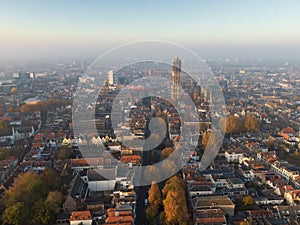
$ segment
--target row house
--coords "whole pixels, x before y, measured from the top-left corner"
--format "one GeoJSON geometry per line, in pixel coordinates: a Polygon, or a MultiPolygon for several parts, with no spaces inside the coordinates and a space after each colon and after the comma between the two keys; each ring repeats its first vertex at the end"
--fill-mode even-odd
{"type": "Polygon", "coordinates": [[[84,225],[92,225],[93,219],[92,221],[92,216],[90,211],[73,211],[70,217],[70,225],[79,225],[77,224],[84,225]]]}
{"type": "Polygon", "coordinates": [[[215,208],[217,209],[206,209],[196,210],[194,213],[195,225],[212,225],[210,224],[226,225],[227,223],[226,218],[224,212],[219,208],[215,208]]]}
{"type": "Polygon", "coordinates": [[[288,181],[291,180],[297,180],[295,179],[299,178],[299,168],[289,165],[287,162],[283,161],[276,161],[271,165],[271,169],[282,177],[288,181]]]}
{"type": "Polygon", "coordinates": [[[117,205],[115,208],[111,208],[107,209],[105,224],[103,225],[117,225],[121,224],[132,225],[134,224],[134,215],[132,211],[132,207],[130,205],[124,204],[126,205],[117,205]]]}

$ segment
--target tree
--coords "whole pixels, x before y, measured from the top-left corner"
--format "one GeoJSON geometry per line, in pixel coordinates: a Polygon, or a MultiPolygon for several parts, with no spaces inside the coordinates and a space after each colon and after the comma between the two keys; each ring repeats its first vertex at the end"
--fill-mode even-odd
{"type": "Polygon", "coordinates": [[[153,149],[152,151],[151,149],[150,156],[152,163],[156,163],[159,162],[160,158],[159,154],[157,154],[155,149],[153,149]]]}
{"type": "Polygon", "coordinates": [[[29,222],[29,211],[27,206],[22,202],[18,202],[14,204],[13,204],[5,209],[5,210],[2,216],[3,222],[3,224],[8,224],[19,225],[28,224],[29,222]]]}
{"type": "Polygon", "coordinates": [[[276,142],[276,138],[273,137],[269,135],[267,140],[264,142],[267,148],[270,149],[276,142]]]}
{"type": "Polygon", "coordinates": [[[237,206],[238,210],[253,210],[258,209],[258,207],[255,203],[253,199],[250,195],[245,195],[244,197],[237,202],[237,206]]]}
{"type": "Polygon", "coordinates": [[[247,221],[242,221],[238,224],[241,225],[252,225],[252,223],[250,221],[246,220],[247,221]]]}
{"type": "Polygon", "coordinates": [[[166,197],[167,193],[171,190],[173,190],[179,192],[181,193],[179,194],[185,195],[185,183],[183,179],[180,176],[176,175],[172,177],[166,182],[166,183],[162,191],[163,196],[166,197]]]}
{"type": "Polygon", "coordinates": [[[1,160],[5,159],[8,155],[8,150],[5,148],[0,148],[0,160],[1,160]]]}
{"type": "Polygon", "coordinates": [[[176,176],[171,177],[166,183],[162,191],[162,193],[164,197],[163,203],[164,207],[164,224],[178,224],[183,225],[187,224],[189,220],[189,216],[187,208],[187,203],[185,191],[186,189],[186,185],[184,181],[180,176],[176,175],[176,176]]]}
{"type": "Polygon", "coordinates": [[[23,104],[20,108],[20,112],[23,113],[29,113],[31,110],[30,105],[26,104],[23,104]]]}
{"type": "Polygon", "coordinates": [[[243,122],[245,131],[250,132],[257,132],[258,130],[258,120],[252,116],[251,115],[247,115],[243,118],[243,122]]]}
{"type": "Polygon", "coordinates": [[[146,212],[147,220],[149,223],[150,224],[157,224],[157,223],[159,219],[159,212],[160,206],[162,202],[162,198],[161,193],[157,184],[158,183],[152,182],[149,192],[148,200],[150,205],[147,209],[146,212]]]}
{"type": "Polygon", "coordinates": [[[166,198],[163,202],[164,205],[165,221],[166,224],[175,224],[184,225],[188,224],[188,223],[189,218],[188,211],[186,204],[186,200],[185,195],[183,195],[179,192],[174,190],[170,190],[167,194],[166,198]]]}
{"type": "Polygon", "coordinates": [[[148,200],[150,204],[150,205],[154,205],[157,209],[158,210],[160,203],[161,205],[162,200],[161,197],[162,199],[161,193],[157,184],[157,183],[152,182],[149,192],[149,195],[148,200]]]}
{"type": "Polygon", "coordinates": [[[62,193],[58,191],[51,191],[50,193],[49,191],[46,201],[57,206],[58,207],[60,206],[64,199],[64,197],[62,193]]]}
{"type": "Polygon", "coordinates": [[[146,209],[146,216],[147,224],[151,225],[155,225],[158,224],[159,219],[154,208],[150,206],[146,209]]]}
{"type": "Polygon", "coordinates": [[[204,150],[207,146],[209,142],[211,136],[211,132],[206,131],[206,133],[205,131],[202,137],[202,142],[201,142],[204,148],[204,150]]]}
{"type": "Polygon", "coordinates": [[[255,203],[253,199],[250,195],[247,195],[243,197],[242,200],[243,205],[247,206],[250,205],[254,205],[255,203]]]}
{"type": "Polygon", "coordinates": [[[49,224],[59,212],[63,197],[61,193],[54,190],[58,189],[59,185],[57,178],[57,174],[53,170],[48,170],[39,175],[32,171],[28,172],[24,174],[19,174],[17,178],[15,178],[14,182],[14,186],[9,189],[5,192],[4,201],[6,208],[2,217],[3,221],[6,221],[7,224],[49,224]],[[14,214],[17,215],[18,218],[15,218],[14,214]],[[20,217],[22,220],[18,221],[20,217]]]}
{"type": "Polygon", "coordinates": [[[33,221],[34,224],[41,224],[45,225],[50,223],[49,222],[51,221],[51,207],[49,203],[45,201],[40,200],[36,202],[33,207],[34,214],[33,221]]]}
{"type": "Polygon", "coordinates": [[[16,95],[18,92],[17,88],[15,87],[13,87],[10,92],[12,95],[16,95]]]}
{"type": "Polygon", "coordinates": [[[73,154],[72,149],[67,146],[62,146],[58,154],[57,158],[62,160],[65,159],[69,159],[73,157],[73,154]]]}
{"type": "Polygon", "coordinates": [[[43,197],[44,192],[41,192],[42,186],[43,188],[43,183],[39,176],[35,173],[32,171],[29,172],[24,174],[20,174],[15,180],[14,182],[14,186],[9,189],[5,192],[5,196],[4,198],[6,207],[9,207],[19,202],[22,202],[27,206],[33,205],[35,201],[36,201],[43,197]]]}
{"type": "Polygon", "coordinates": [[[241,124],[239,120],[239,117],[232,115],[226,117],[221,119],[219,122],[219,126],[222,131],[227,134],[237,133],[240,129],[241,128],[241,124]]]}
{"type": "Polygon", "coordinates": [[[11,105],[9,108],[8,106],[7,112],[10,113],[14,112],[15,110],[11,105]]]}
{"type": "MultiPolygon", "coordinates": [[[[57,173],[53,170],[45,170],[40,176],[40,177],[42,180],[43,184],[45,188],[45,193],[48,193],[49,191],[53,191],[58,189],[59,187],[59,181],[58,177],[59,177],[57,173]]],[[[49,195],[51,192],[48,194],[49,195]]]]}
{"type": "Polygon", "coordinates": [[[174,152],[174,148],[170,147],[168,147],[164,149],[163,150],[161,153],[161,158],[164,159],[168,157],[174,152]]]}
{"type": "Polygon", "coordinates": [[[0,121],[0,129],[5,129],[7,127],[7,123],[5,121],[1,120],[0,121]]]}

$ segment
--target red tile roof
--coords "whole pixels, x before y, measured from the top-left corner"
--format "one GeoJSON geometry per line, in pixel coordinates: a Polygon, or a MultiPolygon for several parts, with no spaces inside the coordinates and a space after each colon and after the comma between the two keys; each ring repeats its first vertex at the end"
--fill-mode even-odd
{"type": "Polygon", "coordinates": [[[88,220],[92,219],[92,217],[90,211],[75,211],[74,213],[73,211],[70,217],[70,221],[84,220],[88,220]]]}
{"type": "Polygon", "coordinates": [[[285,133],[294,133],[292,134],[296,133],[294,129],[291,127],[289,126],[285,128],[280,132],[285,133]]]}

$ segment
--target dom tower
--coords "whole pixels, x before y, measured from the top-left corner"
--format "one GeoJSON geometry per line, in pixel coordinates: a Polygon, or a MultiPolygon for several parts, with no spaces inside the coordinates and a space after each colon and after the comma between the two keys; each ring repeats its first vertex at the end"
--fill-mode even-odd
{"type": "Polygon", "coordinates": [[[175,57],[177,58],[173,59],[172,68],[172,78],[171,95],[171,100],[177,100],[175,99],[179,98],[181,85],[181,59],[180,61],[179,57],[175,57]]]}

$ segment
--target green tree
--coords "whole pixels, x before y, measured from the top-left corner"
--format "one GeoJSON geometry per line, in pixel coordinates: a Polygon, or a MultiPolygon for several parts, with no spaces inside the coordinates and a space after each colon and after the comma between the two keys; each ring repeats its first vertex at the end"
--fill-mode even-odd
{"type": "Polygon", "coordinates": [[[45,201],[40,200],[36,202],[33,207],[34,214],[33,219],[33,223],[36,224],[41,224],[45,225],[50,223],[49,222],[51,221],[51,214],[52,216],[51,210],[51,206],[49,203],[45,201]]]}
{"type": "Polygon", "coordinates": [[[45,193],[48,193],[50,191],[54,191],[58,189],[60,184],[59,177],[57,173],[53,170],[45,170],[40,176],[41,180],[42,180],[45,191],[45,193]]]}
{"type": "Polygon", "coordinates": [[[243,197],[242,200],[243,205],[247,206],[250,205],[254,205],[255,203],[253,199],[250,195],[247,195],[243,197]]]}
{"type": "Polygon", "coordinates": [[[5,159],[8,155],[8,150],[4,148],[1,148],[0,151],[0,160],[1,160],[5,159]]]}
{"type": "Polygon", "coordinates": [[[245,195],[244,197],[237,202],[237,209],[240,210],[253,210],[258,209],[258,207],[255,203],[253,199],[250,195],[245,195]]]}
{"type": "Polygon", "coordinates": [[[59,214],[60,206],[63,200],[63,195],[59,192],[55,191],[59,186],[58,184],[57,175],[53,170],[48,170],[39,175],[32,171],[28,172],[24,174],[20,174],[14,181],[14,185],[9,189],[5,193],[4,198],[5,208],[6,208],[2,217],[3,221],[7,224],[49,224],[49,222],[54,220],[54,219],[58,212],[59,214]],[[17,214],[17,218],[13,216],[17,214]],[[22,220],[18,221],[20,217],[22,220]]]}
{"type": "Polygon", "coordinates": [[[150,155],[152,163],[156,163],[159,162],[160,158],[159,154],[157,154],[155,149],[153,149],[152,151],[151,149],[150,155]]]}
{"type": "Polygon", "coordinates": [[[7,128],[7,124],[4,120],[0,120],[0,129],[4,129],[7,128]]]}
{"type": "Polygon", "coordinates": [[[14,182],[14,186],[9,189],[5,192],[5,196],[4,198],[6,207],[12,206],[13,205],[19,202],[22,202],[27,206],[33,205],[35,201],[36,201],[43,197],[44,192],[41,192],[41,188],[43,187],[43,183],[39,176],[35,173],[32,171],[29,172],[24,174],[20,174],[15,180],[14,182]]]}
{"type": "Polygon", "coordinates": [[[7,224],[20,225],[29,224],[29,222],[30,214],[27,206],[22,202],[18,202],[14,204],[13,204],[5,209],[5,210],[2,216],[3,224],[7,224]]]}

